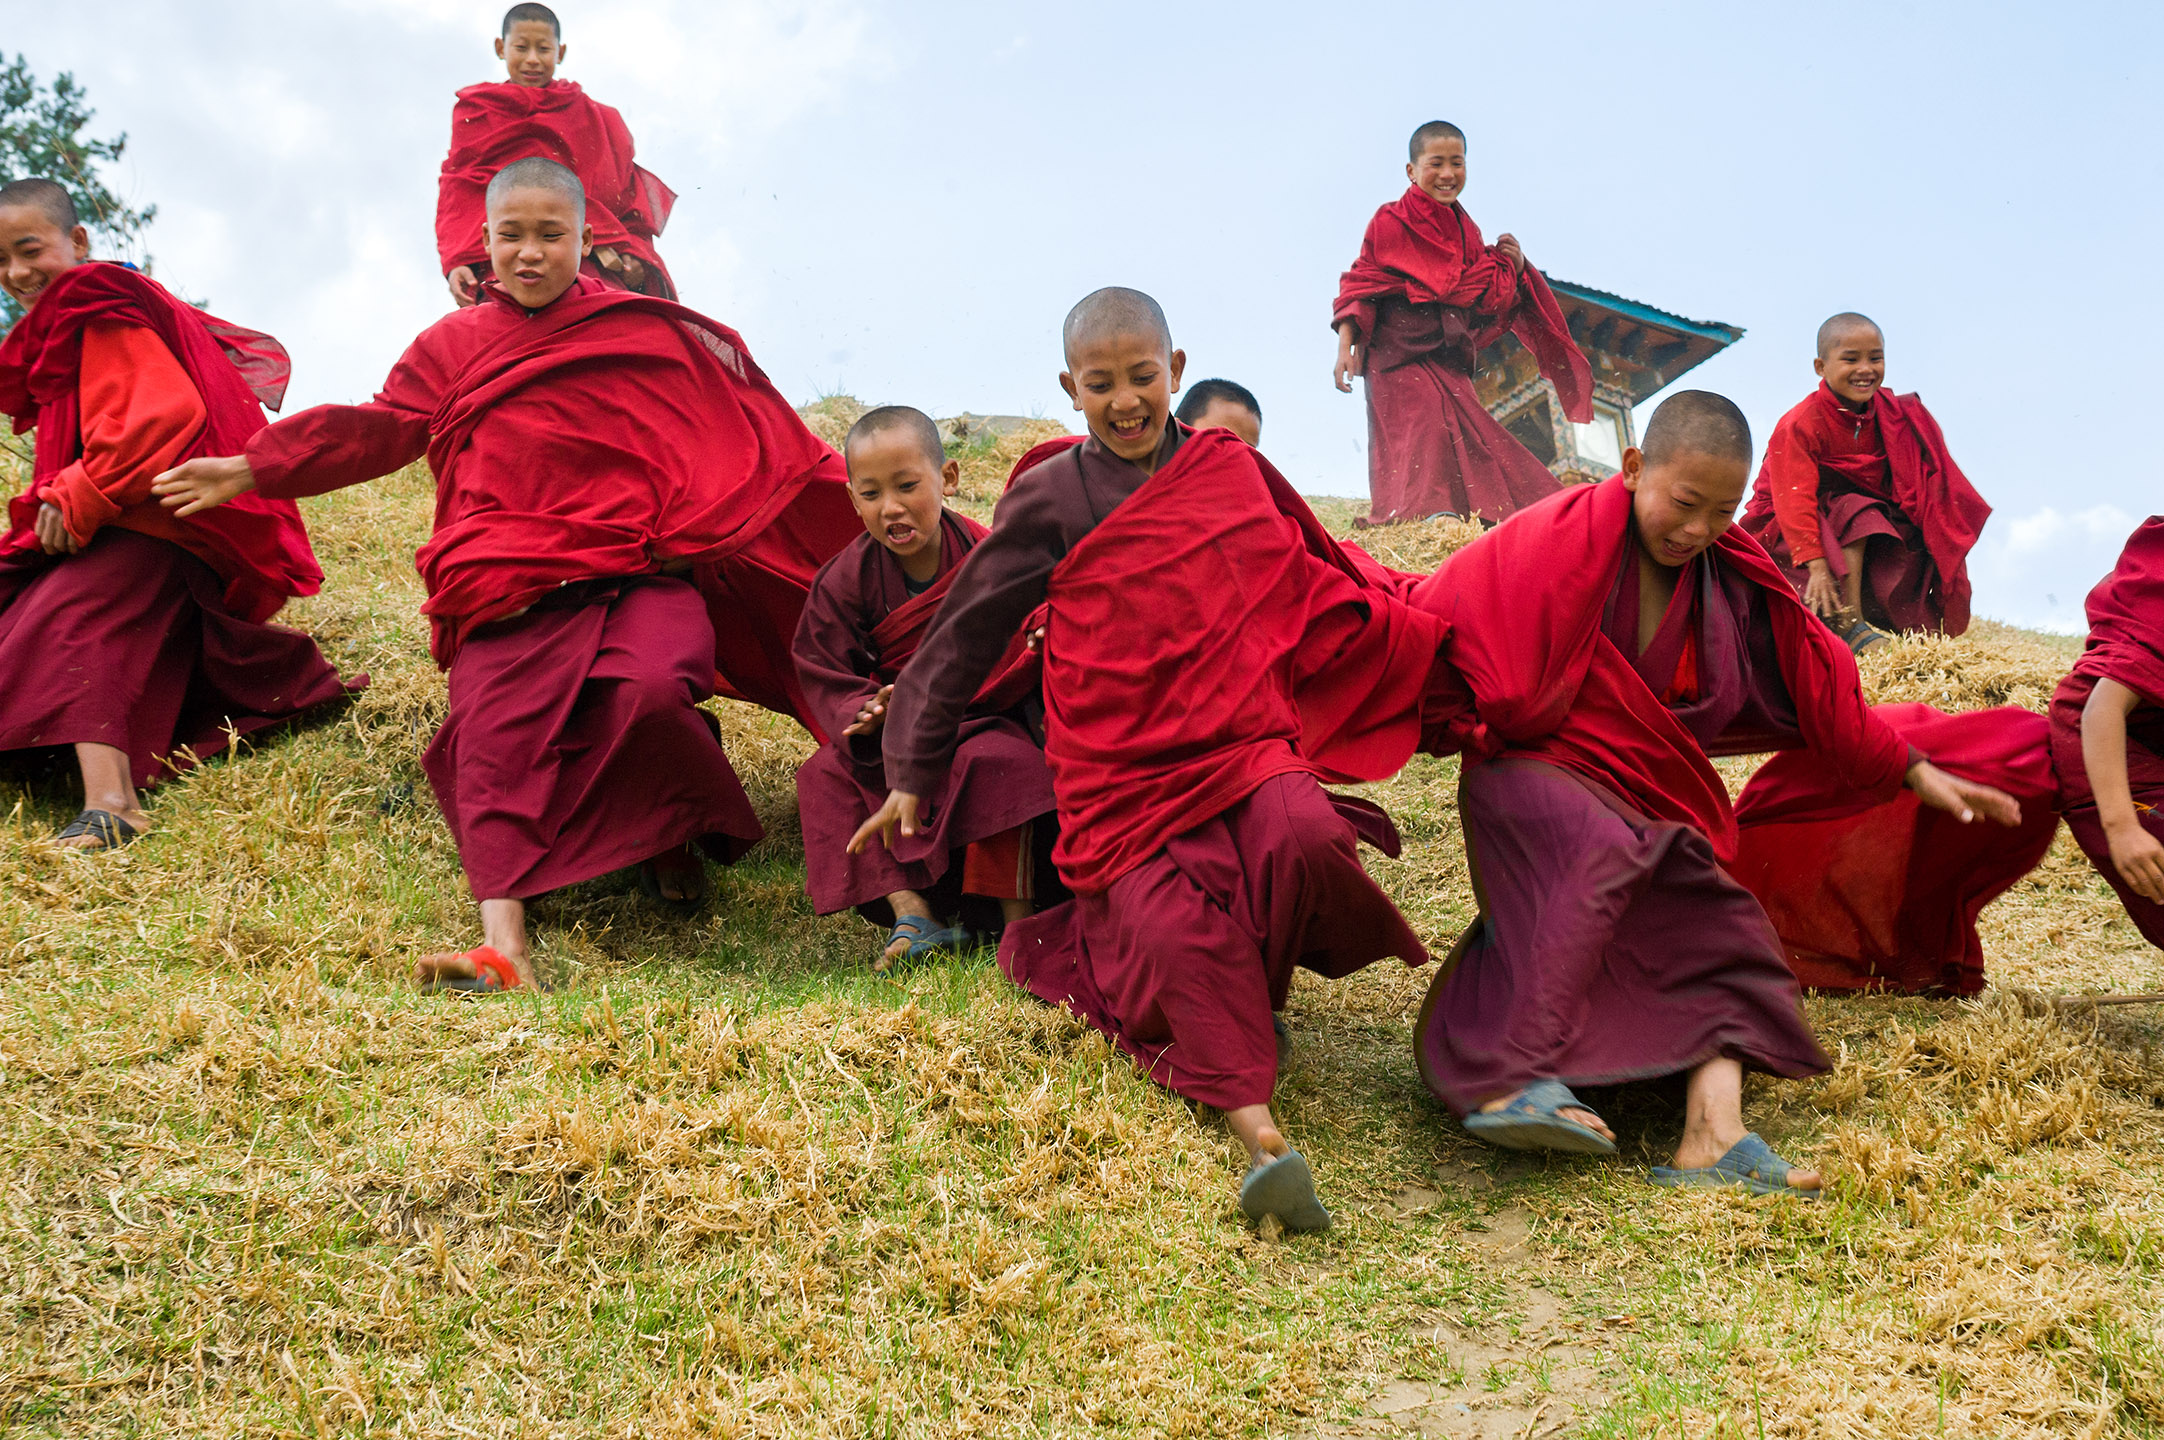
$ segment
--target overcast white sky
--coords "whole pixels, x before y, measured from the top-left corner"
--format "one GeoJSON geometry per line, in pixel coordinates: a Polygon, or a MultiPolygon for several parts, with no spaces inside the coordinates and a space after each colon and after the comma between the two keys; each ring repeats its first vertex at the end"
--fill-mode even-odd
{"type": "MultiPolygon", "coordinates": [[[[838,390],[933,410],[1069,414],[1057,384],[1059,318],[1090,287],[1136,284],[1164,301],[1195,376],[1224,373],[1256,390],[1266,411],[1264,450],[1310,493],[1364,493],[1364,402],[1330,388],[1329,301],[1373,208],[1402,191],[1405,134],[1438,115],[1470,132],[1469,208],[1490,236],[1509,229],[1550,273],[1750,332],[1684,381],[1737,398],[1759,437],[1811,386],[1811,333],[1828,312],[1860,308],[1886,327],[1892,386],[1921,392],[1996,514],[1972,563],[1981,614],[2078,629],[2081,599],[2158,493],[2159,135],[2164,133],[2164,6],[2132,5],[1177,4],[758,3],[754,0],[565,1],[567,77],[624,111],[645,164],[683,194],[662,246],[688,303],[736,327],[792,399],[838,390]]],[[[131,136],[118,189],[161,210],[150,244],[160,277],[232,319],[278,333],[296,358],[292,405],[365,398],[412,336],[446,308],[431,241],[435,182],[456,87],[501,74],[488,48],[503,6],[493,0],[117,0],[71,8],[0,1],[0,43],[87,85],[100,132],[131,136]]]]}

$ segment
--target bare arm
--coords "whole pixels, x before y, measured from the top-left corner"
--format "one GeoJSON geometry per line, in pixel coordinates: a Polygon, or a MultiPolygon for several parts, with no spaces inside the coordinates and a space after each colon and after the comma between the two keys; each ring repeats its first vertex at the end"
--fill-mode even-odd
{"type": "Polygon", "coordinates": [[[2131,889],[2152,902],[2164,903],[2164,844],[2146,831],[2131,792],[2126,755],[2128,716],[2144,702],[2140,692],[2108,677],[2099,677],[2084,707],[2081,724],[2083,763],[2115,868],[2131,889]]]}

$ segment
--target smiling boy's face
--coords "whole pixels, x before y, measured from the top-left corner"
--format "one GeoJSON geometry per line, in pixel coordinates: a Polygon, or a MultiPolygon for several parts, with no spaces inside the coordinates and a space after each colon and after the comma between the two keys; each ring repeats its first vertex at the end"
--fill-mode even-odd
{"type": "Polygon", "coordinates": [[[88,259],[88,231],[79,225],[65,231],[38,205],[0,205],[0,288],[27,311],[54,277],[88,259]]]}
{"type": "Polygon", "coordinates": [[[564,48],[551,25],[544,21],[519,21],[510,26],[504,36],[495,42],[496,55],[505,62],[510,81],[531,88],[543,88],[551,83],[556,69],[563,59],[564,48]]]}
{"type": "Polygon", "coordinates": [[[1408,181],[1441,204],[1451,204],[1461,197],[1466,183],[1466,158],[1464,141],[1455,137],[1444,136],[1429,141],[1423,148],[1419,159],[1407,164],[1408,181]]]}
{"type": "Polygon", "coordinates": [[[568,196],[554,189],[536,187],[510,189],[491,202],[485,233],[493,271],[509,297],[529,309],[542,308],[562,295],[576,280],[582,259],[591,247],[591,229],[581,223],[577,207],[568,196]]]}
{"type": "Polygon", "coordinates": [[[1685,449],[1666,456],[1657,464],[1648,464],[1636,446],[1625,451],[1623,472],[1625,487],[1632,492],[1635,528],[1644,552],[1659,564],[1672,568],[1681,567],[1715,543],[1733,522],[1748,481],[1749,461],[1685,449]]]}
{"type": "Polygon", "coordinates": [[[1067,357],[1068,367],[1059,380],[1099,442],[1122,459],[1147,465],[1155,458],[1171,413],[1171,395],[1178,390],[1185,361],[1184,351],[1168,349],[1162,338],[1142,331],[1124,330],[1078,341],[1067,357]]]}
{"type": "Polygon", "coordinates": [[[1865,408],[1883,383],[1885,362],[1883,337],[1875,326],[1858,323],[1830,337],[1826,352],[1815,360],[1814,368],[1836,395],[1857,409],[1865,408]]]}

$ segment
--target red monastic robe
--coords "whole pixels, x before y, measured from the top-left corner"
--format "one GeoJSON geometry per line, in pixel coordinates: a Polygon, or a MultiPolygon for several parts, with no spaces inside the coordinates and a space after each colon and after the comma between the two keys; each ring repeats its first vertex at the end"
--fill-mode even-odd
{"type": "Polygon", "coordinates": [[[189,457],[235,451],[264,421],[256,390],[274,402],[283,392],[288,365],[276,341],[182,305],[152,279],[125,266],[92,261],[57,276],[0,345],[0,408],[14,417],[17,432],[37,428],[31,485],[10,503],[10,527],[0,545],[0,751],[93,742],[126,750],[137,786],[224,749],[231,734],[248,734],[366,684],[342,681],[308,636],[264,623],[291,595],[314,593],[322,578],[295,507],[256,496],[200,516],[177,519],[149,491],[154,476],[189,457]],[[70,556],[45,556],[32,526],[43,504],[57,507],[80,550],[70,556]]]}
{"type": "Polygon", "coordinates": [[[2131,536],[2113,572],[2093,588],[2086,601],[2090,632],[2083,655],[2055,693],[2049,716],[2051,757],[2060,793],[2059,807],[2076,839],[2121,900],[2134,923],[2151,944],[2164,949],[2164,908],[2129,889],[2112,863],[2082,754],[2080,718],[2098,679],[2107,677],[2135,691],[2142,701],[2127,717],[2126,759],[2131,792],[2143,827],[2164,840],[2164,759],[2164,515],[2148,518],[2131,536]]]}
{"type": "MultiPolygon", "coordinates": [[[[878,909],[886,896],[905,889],[928,893],[947,876],[956,853],[977,850],[1054,810],[1051,773],[1024,717],[1006,705],[982,706],[964,725],[953,763],[940,790],[926,797],[920,833],[849,855],[846,842],[887,796],[879,732],[850,738],[842,733],[861,708],[909,662],[969,550],[987,533],[984,527],[954,511],[942,510],[940,570],[930,589],[911,596],[896,557],[868,533],[826,564],[814,582],[793,647],[806,700],[831,739],[797,773],[797,794],[805,841],[807,892],[821,915],[860,905],[878,909]]],[[[1013,897],[1013,876],[1002,891],[965,890],[1013,897]]]]}
{"type": "Polygon", "coordinates": [[[1450,624],[1428,716],[1427,748],[1466,755],[1460,802],[1482,913],[1453,968],[1433,985],[1417,1031],[1418,1061],[1431,1088],[1461,1114],[1543,1077],[1590,1086],[1683,1072],[1723,1054],[1779,1075],[1809,1075],[1826,1064],[1801,1015],[1799,991],[1764,912],[1731,875],[1737,832],[1727,792],[1708,755],[1805,746],[1825,756],[1847,787],[1881,799],[1896,794],[1906,773],[1910,749],[1866,706],[1852,655],[1808,612],[1754,542],[1732,529],[1684,573],[1655,643],[1633,655],[1636,627],[1638,571],[1630,495],[1619,476],[1597,486],[1572,487],[1456,553],[1413,597],[1450,624]]]}
{"type": "Polygon", "coordinates": [[[450,148],[440,176],[436,234],[443,273],[465,264],[485,279],[491,269],[482,236],[486,219],[485,189],[492,176],[514,161],[539,156],[564,164],[578,175],[584,188],[595,253],[585,262],[588,272],[622,286],[601,252],[612,251],[637,257],[651,273],[646,292],[673,300],[678,292],[653,245],[666,223],[677,195],[635,162],[632,138],[617,110],[587,97],[578,83],[558,80],[540,88],[504,81],[481,83],[457,92],[450,148]]]}
{"type": "Polygon", "coordinates": [[[1847,574],[1843,547],[1865,543],[1865,596],[1874,618],[1898,630],[1931,630],[1959,636],[1969,624],[1971,591],[1965,562],[1992,510],[1954,462],[1938,424],[1917,396],[1878,391],[1865,411],[1850,410],[1823,381],[1812,394],[1783,417],[1771,436],[1759,476],[1740,523],[1784,569],[1800,595],[1810,560],[1824,558],[1838,580],[1847,574]]]}
{"type": "Polygon", "coordinates": [[[1482,349],[1511,333],[1532,351],[1544,375],[1555,385],[1569,420],[1591,420],[1591,366],[1570,336],[1559,306],[1543,275],[1529,264],[1517,271],[1490,246],[1460,204],[1442,205],[1415,186],[1399,199],[1379,209],[1367,228],[1359,257],[1343,276],[1332,324],[1351,321],[1368,353],[1363,370],[1369,411],[1372,524],[1450,512],[1494,522],[1554,492],[1560,484],[1539,460],[1489,416],[1477,398],[1472,381],[1482,349]]]}

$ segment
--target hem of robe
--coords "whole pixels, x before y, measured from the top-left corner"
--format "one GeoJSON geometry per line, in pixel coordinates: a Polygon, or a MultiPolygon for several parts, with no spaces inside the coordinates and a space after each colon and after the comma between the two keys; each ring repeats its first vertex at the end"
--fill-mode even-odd
{"type": "MultiPolygon", "coordinates": [[[[1847,579],[1846,546],[1865,544],[1863,594],[1865,618],[1899,632],[1959,633],[1947,631],[1943,606],[1933,602],[1938,576],[1919,528],[1897,516],[1890,500],[1854,490],[1829,489],[1821,493],[1818,512],[1823,556],[1837,582],[1847,579]]],[[[1808,568],[1793,561],[1784,532],[1769,511],[1767,523],[1745,531],[1757,539],[1800,596],[1809,580],[1808,568]]]]}
{"type": "Polygon", "coordinates": [[[717,722],[697,705],[713,693],[712,630],[700,593],[685,581],[664,577],[638,577],[572,585],[520,616],[476,628],[451,666],[449,712],[422,760],[476,899],[527,899],[625,869],[676,846],[696,842],[719,863],[732,863],[765,835],[721,744],[717,722]]]}
{"type": "Polygon", "coordinates": [[[1376,811],[1369,805],[1348,816],[1310,774],[1290,772],[1271,777],[1238,803],[1177,836],[1102,892],[1077,896],[1008,927],[997,954],[1003,974],[1042,1001],[1066,1009],[1102,1033],[1152,1080],[1189,1100],[1227,1110],[1271,1099],[1278,1054],[1269,1016],[1283,1005],[1296,967],[1336,979],[1390,956],[1421,965],[1429,953],[1357,859],[1357,839],[1374,832],[1376,811]]]}
{"type": "MultiPolygon", "coordinates": [[[[1585,1085],[1611,1085],[1681,1074],[1723,1054],[1756,1071],[1796,1079],[1830,1068],[1802,1013],[1800,991],[1762,906],[1715,858],[1709,840],[1691,825],[1648,817],[1606,787],[1567,767],[1519,754],[1464,767],[1459,807],[1481,913],[1453,963],[1431,985],[1414,1032],[1417,1064],[1427,1088],[1461,1117],[1544,1077],[1585,1085]],[[1528,1034],[1518,1038],[1546,1046],[1547,1060],[1529,1051],[1452,1054],[1449,1041],[1456,1033],[1491,1043],[1508,1036],[1519,1013],[1543,1003],[1535,985],[1573,939],[1592,980],[1612,991],[1618,969],[1658,948],[1674,959],[1685,937],[1699,942],[1698,972],[1645,987],[1642,1020],[1658,1010],[1663,1022],[1631,1030],[1627,1041],[1606,1038],[1628,1028],[1624,1010],[1602,1011],[1590,989],[1567,1035],[1528,1034]],[[1708,929],[1642,908],[1665,897],[1667,904],[1743,922],[1754,916],[1758,935],[1740,935],[1728,960],[1714,961],[1726,944],[1702,940],[1708,929]],[[1552,934],[1546,926],[1564,910],[1574,878],[1589,901],[1580,936],[1552,934]],[[1548,853],[1524,861],[1541,879],[1516,883],[1500,856],[1506,840],[1525,850],[1546,844],[1548,853]],[[1525,788],[1552,780],[1573,788],[1549,792],[1547,809],[1579,811],[1575,821],[1558,816],[1540,833],[1542,796],[1525,788]],[[1656,1052],[1644,1058],[1591,1064],[1583,1052],[1628,1044],[1656,1052]],[[1686,1000],[1702,1015],[1683,1045],[1659,1053],[1660,1036],[1681,1035],[1686,1000]],[[1615,849],[1622,868],[1604,875],[1587,868],[1598,846],[1615,849]],[[1596,829],[1603,813],[1623,825],[1631,839],[1608,846],[1596,829]],[[1503,954],[1502,925],[1514,932],[1516,954],[1503,954]],[[1512,792],[1508,808],[1485,793],[1493,786],[1512,792]]],[[[1565,987],[1565,999],[1580,1000],[1582,992],[1565,987]]]]}
{"type": "Polygon", "coordinates": [[[132,785],[147,789],[227,750],[235,740],[281,725],[367,687],[367,674],[342,677],[309,635],[295,629],[239,617],[226,606],[226,584],[208,563],[172,541],[108,526],[77,554],[58,558],[27,550],[0,555],[0,753],[58,749],[84,743],[110,745],[128,752],[132,785]],[[133,698],[109,702],[89,694],[52,700],[49,687],[78,670],[90,677],[85,687],[102,695],[116,688],[133,691],[133,698]],[[27,678],[16,675],[10,649],[18,642],[36,649],[27,678]]]}

